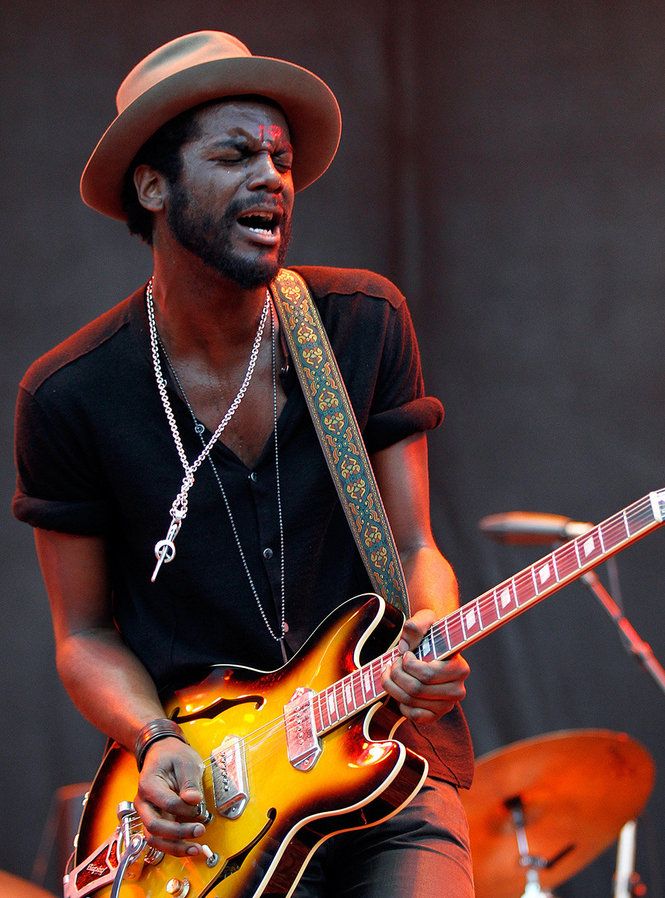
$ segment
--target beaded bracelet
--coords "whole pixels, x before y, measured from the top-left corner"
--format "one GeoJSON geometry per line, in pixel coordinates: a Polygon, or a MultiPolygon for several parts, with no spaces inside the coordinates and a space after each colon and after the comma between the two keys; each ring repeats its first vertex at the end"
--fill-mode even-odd
{"type": "Polygon", "coordinates": [[[141,771],[148,748],[155,742],[164,738],[171,737],[177,738],[184,743],[188,744],[184,734],[179,725],[172,720],[167,718],[158,718],[145,725],[140,731],[136,739],[134,750],[138,770],[141,771]]]}

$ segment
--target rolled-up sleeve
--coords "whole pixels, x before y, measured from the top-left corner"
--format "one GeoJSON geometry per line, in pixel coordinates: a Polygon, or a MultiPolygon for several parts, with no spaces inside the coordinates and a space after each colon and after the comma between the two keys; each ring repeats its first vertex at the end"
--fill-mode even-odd
{"type": "Polygon", "coordinates": [[[365,432],[366,444],[370,452],[378,451],[414,434],[434,429],[440,425],[444,416],[443,404],[436,398],[425,394],[419,349],[410,314],[406,302],[402,301],[397,308],[392,308],[389,323],[386,329],[384,348],[377,386],[365,432]]]}
{"type": "Polygon", "coordinates": [[[82,438],[83,421],[77,420],[75,410],[70,409],[68,414],[56,414],[46,408],[46,404],[21,385],[16,406],[15,435],[15,458],[17,478],[12,510],[15,517],[35,527],[82,535],[100,535],[107,529],[109,520],[108,503],[102,498],[99,473],[90,461],[90,447],[82,438]]]}

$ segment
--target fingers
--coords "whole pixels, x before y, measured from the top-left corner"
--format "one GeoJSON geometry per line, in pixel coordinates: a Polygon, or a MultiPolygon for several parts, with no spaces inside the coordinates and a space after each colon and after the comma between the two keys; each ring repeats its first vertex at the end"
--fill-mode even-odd
{"type": "Polygon", "coordinates": [[[150,747],[140,776],[138,793],[135,800],[135,807],[141,817],[149,844],[156,849],[178,856],[194,856],[201,853],[201,845],[192,841],[205,835],[205,827],[202,821],[206,819],[205,802],[202,784],[203,764],[200,758],[191,747],[175,739],[162,739],[150,747]]]}
{"type": "Polygon", "coordinates": [[[465,680],[469,673],[469,666],[461,655],[456,655],[445,661],[424,662],[419,660],[411,651],[406,651],[393,665],[384,672],[383,686],[388,695],[397,701],[404,716],[415,721],[432,722],[447,713],[466,696],[465,680]]]}
{"type": "Polygon", "coordinates": [[[434,622],[435,618],[434,612],[428,609],[423,609],[418,611],[410,618],[404,624],[398,647],[402,654],[409,650],[415,650],[434,622]]]}

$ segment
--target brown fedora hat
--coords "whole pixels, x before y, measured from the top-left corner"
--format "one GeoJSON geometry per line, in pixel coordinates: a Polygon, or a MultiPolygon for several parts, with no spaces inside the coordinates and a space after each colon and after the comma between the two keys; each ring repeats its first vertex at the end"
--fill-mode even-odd
{"type": "Polygon", "coordinates": [[[156,49],[135,66],[121,84],[116,99],[118,115],[108,127],[88,160],[81,178],[81,196],[87,205],[116,219],[125,220],[121,197],[124,176],[138,150],[162,125],[177,115],[204,102],[229,96],[260,95],[272,100],[282,108],[289,124],[294,151],[293,175],[295,190],[302,190],[322,175],[334,158],[341,134],[341,114],[334,94],[322,80],[304,68],[282,60],[252,55],[247,47],[232,35],[215,31],[201,31],[179,37],[156,49]]]}

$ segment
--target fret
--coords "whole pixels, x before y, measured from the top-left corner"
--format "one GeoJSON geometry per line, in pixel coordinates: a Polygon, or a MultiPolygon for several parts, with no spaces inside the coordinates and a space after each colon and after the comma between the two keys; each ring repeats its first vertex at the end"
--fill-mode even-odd
{"type": "Polygon", "coordinates": [[[500,616],[496,597],[493,592],[479,597],[476,602],[480,619],[480,625],[482,630],[486,629],[499,621],[500,616]]]}
{"type": "Polygon", "coordinates": [[[457,648],[464,642],[464,635],[459,612],[458,610],[445,618],[447,629],[449,642],[451,651],[457,648]]]}
{"type": "Polygon", "coordinates": [[[515,594],[516,606],[521,607],[529,603],[537,594],[535,583],[533,578],[533,574],[523,572],[516,575],[513,579],[513,590],[515,594]]]}
{"type": "Polygon", "coordinates": [[[644,506],[640,507],[635,507],[627,509],[628,519],[634,525],[631,531],[631,536],[632,536],[638,533],[646,526],[650,523],[653,518],[653,511],[644,506]]]}
{"type": "Polygon", "coordinates": [[[602,552],[604,553],[606,552],[606,548],[605,543],[603,537],[602,526],[598,526],[596,529],[598,534],[600,544],[602,552]]]}
{"type": "Polygon", "coordinates": [[[534,588],[534,595],[538,595],[540,591],[538,583],[536,577],[535,567],[531,566],[529,569],[531,575],[534,588]]]}
{"type": "Polygon", "coordinates": [[[324,731],[326,727],[326,723],[324,719],[325,702],[322,701],[321,692],[314,697],[313,703],[315,720],[315,726],[318,733],[320,733],[324,731]]]}
{"type": "Polygon", "coordinates": [[[361,671],[354,671],[351,676],[352,676],[353,687],[356,704],[356,708],[362,706],[365,702],[361,671]]]}
{"type": "Polygon", "coordinates": [[[461,616],[464,621],[466,640],[480,633],[483,629],[481,617],[479,611],[477,600],[469,603],[461,609],[461,616]]]}
{"type": "Polygon", "coordinates": [[[430,639],[432,648],[432,652],[434,660],[438,660],[443,655],[447,649],[445,642],[445,634],[442,634],[442,628],[436,624],[434,624],[429,632],[430,639]]]}
{"type": "Polygon", "coordinates": [[[448,621],[447,617],[442,620],[442,627],[439,628],[441,632],[440,631],[441,639],[444,644],[444,650],[438,653],[440,657],[440,655],[447,654],[452,650],[452,646],[449,633],[448,626],[448,621]]]}
{"type": "Polygon", "coordinates": [[[625,508],[622,512],[622,521],[626,532],[626,536],[630,536],[630,530],[628,522],[627,513],[625,508]]]}
{"type": "Polygon", "coordinates": [[[537,592],[539,593],[548,588],[553,583],[558,582],[556,571],[552,562],[554,556],[550,556],[544,563],[537,562],[533,567],[537,580],[538,585],[537,592]]]}
{"type": "Polygon", "coordinates": [[[417,654],[420,660],[429,660],[430,658],[435,659],[436,655],[433,645],[433,634],[431,629],[425,636],[418,647],[417,654]]]}
{"type": "Polygon", "coordinates": [[[328,690],[328,707],[332,724],[338,722],[341,716],[339,711],[339,707],[336,698],[336,690],[334,685],[332,688],[328,690]]]}
{"type": "Polygon", "coordinates": [[[585,566],[602,554],[602,550],[600,541],[597,537],[598,527],[583,536],[577,538],[578,547],[581,557],[580,566],[585,566]]]}
{"type": "Polygon", "coordinates": [[[344,694],[343,681],[339,680],[335,685],[335,694],[336,704],[340,718],[346,716],[347,711],[344,694]]]}
{"type": "Polygon", "coordinates": [[[560,578],[557,562],[557,556],[556,552],[552,552],[550,556],[553,570],[555,579],[558,582],[560,578]]]}
{"type": "Polygon", "coordinates": [[[501,613],[498,600],[496,589],[492,591],[492,595],[496,612],[496,617],[497,621],[501,619],[501,613]]]}
{"type": "Polygon", "coordinates": [[[373,680],[370,674],[369,666],[362,669],[362,679],[364,695],[365,700],[377,697],[376,696],[373,680]]]}
{"type": "Polygon", "coordinates": [[[622,545],[625,540],[624,530],[625,524],[622,516],[616,516],[603,524],[600,529],[601,539],[604,551],[608,552],[622,545]]]}
{"type": "Polygon", "coordinates": [[[559,581],[562,581],[577,572],[579,565],[576,551],[574,546],[570,544],[566,544],[555,551],[556,563],[559,581]]]}
{"type": "Polygon", "coordinates": [[[500,617],[503,618],[518,607],[514,590],[510,588],[513,584],[512,580],[496,587],[495,592],[498,605],[500,609],[500,617]]]}
{"type": "Polygon", "coordinates": [[[356,707],[349,677],[347,676],[342,681],[342,688],[345,704],[345,708],[347,715],[350,711],[354,711],[356,707]]]}
{"type": "Polygon", "coordinates": [[[437,660],[449,652],[449,646],[446,639],[445,624],[445,618],[432,625],[427,635],[429,637],[432,650],[433,658],[437,660]]]}

